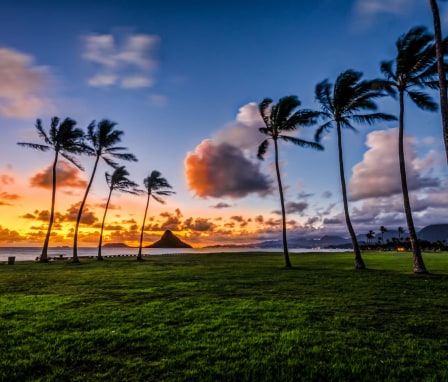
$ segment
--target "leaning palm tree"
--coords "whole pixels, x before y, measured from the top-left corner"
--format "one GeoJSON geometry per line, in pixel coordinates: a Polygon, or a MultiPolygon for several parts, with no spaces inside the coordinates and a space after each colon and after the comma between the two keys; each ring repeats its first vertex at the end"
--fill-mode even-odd
{"type": "Polygon", "coordinates": [[[270,98],[265,98],[259,105],[259,111],[266,127],[259,128],[260,132],[268,137],[259,146],[257,155],[259,159],[263,159],[269,146],[269,139],[272,139],[274,145],[275,165],[280,199],[282,219],[282,232],[285,267],[290,268],[292,267],[289,256],[287,243],[286,228],[286,215],[284,201],[284,197],[279,165],[279,160],[278,139],[292,143],[295,145],[319,150],[323,150],[323,146],[315,142],[311,142],[288,135],[296,131],[298,126],[309,126],[315,123],[319,112],[304,109],[300,110],[295,110],[302,104],[296,96],[287,96],[280,99],[278,103],[274,104],[270,98]]]}
{"type": "Polygon", "coordinates": [[[161,204],[165,203],[161,196],[170,196],[176,192],[170,190],[172,187],[165,178],[161,177],[161,173],[157,170],[153,170],[150,175],[144,179],[144,186],[146,190],[147,195],[147,199],[141,231],[137,260],[142,262],[142,246],[143,240],[144,230],[146,219],[150,198],[152,198],[161,204]]]}
{"type": "Polygon", "coordinates": [[[395,120],[395,117],[384,113],[376,112],[377,106],[374,100],[385,95],[381,90],[374,89],[375,81],[361,80],[363,73],[352,70],[347,70],[338,76],[334,85],[327,80],[325,80],[317,84],[315,89],[316,97],[321,106],[321,115],[326,121],[320,126],[316,132],[316,140],[319,141],[323,133],[327,131],[332,127],[336,127],[338,148],[339,168],[346,224],[350,235],[354,251],[356,269],[365,269],[365,265],[362,258],[355,232],[352,225],[349,213],[348,202],[344,169],[342,142],[342,129],[345,128],[356,131],[352,123],[355,122],[359,124],[372,124],[378,121],[384,121],[395,120]]]}
{"type": "Polygon", "coordinates": [[[398,92],[399,100],[399,128],[398,147],[399,165],[404,207],[411,245],[413,253],[413,269],[415,273],[427,273],[426,268],[424,264],[414,224],[409,198],[404,151],[404,128],[405,94],[422,110],[437,111],[437,105],[427,93],[423,92],[421,88],[428,87],[433,89],[438,87],[437,73],[437,62],[433,37],[424,27],[414,27],[396,41],[397,54],[394,60],[381,62],[381,70],[386,79],[383,85],[394,98],[398,92]]]}
{"type": "Polygon", "coordinates": [[[108,198],[106,203],[103,217],[101,227],[97,260],[103,260],[102,253],[102,244],[103,234],[106,216],[108,209],[111,197],[114,190],[131,194],[139,194],[138,184],[128,179],[129,173],[125,168],[125,166],[121,166],[116,168],[112,174],[109,174],[107,171],[105,174],[106,181],[109,187],[109,191],[108,198]]]}
{"type": "Polygon", "coordinates": [[[130,153],[123,152],[126,148],[115,145],[120,142],[124,131],[114,130],[116,123],[103,118],[97,125],[94,120],[88,127],[86,137],[87,143],[85,144],[83,153],[95,157],[95,161],[91,176],[79,209],[77,216],[74,237],[73,255],[72,262],[77,263],[79,262],[77,250],[78,235],[78,231],[83,209],[95,175],[99,161],[102,158],[106,163],[114,168],[119,166],[113,159],[117,159],[131,161],[137,161],[136,157],[130,153]]]}
{"type": "Polygon", "coordinates": [[[447,47],[447,41],[442,39],[440,16],[437,0],[429,0],[432,11],[434,27],[436,56],[437,58],[437,65],[440,99],[443,133],[447,161],[448,163],[448,99],[447,90],[446,71],[447,69],[444,61],[444,57],[447,52],[446,45],[447,47]]]}
{"type": "Polygon", "coordinates": [[[49,223],[40,258],[39,259],[40,262],[48,262],[48,247],[54,219],[57,177],[57,164],[60,155],[69,161],[82,171],[83,168],[75,159],[71,154],[78,154],[82,152],[83,148],[82,144],[84,133],[81,129],[75,127],[77,122],[69,118],[65,118],[61,123],[59,117],[53,117],[51,121],[49,132],[47,133],[42,126],[42,121],[38,118],[35,125],[38,132],[38,136],[44,140],[45,144],[41,144],[18,142],[18,145],[35,149],[45,152],[50,150],[54,150],[54,156],[52,168],[52,187],[51,210],[49,219],[49,223]]]}

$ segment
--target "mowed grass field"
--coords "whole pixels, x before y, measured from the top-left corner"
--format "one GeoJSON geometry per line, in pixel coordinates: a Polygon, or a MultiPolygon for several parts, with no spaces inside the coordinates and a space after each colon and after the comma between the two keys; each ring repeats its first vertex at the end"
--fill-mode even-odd
{"type": "Polygon", "coordinates": [[[102,261],[83,259],[81,266],[59,261],[49,264],[22,262],[11,265],[0,265],[0,381],[389,381],[448,381],[448,253],[424,253],[424,259],[431,275],[413,275],[411,253],[369,252],[364,257],[369,270],[356,272],[353,268],[353,255],[349,253],[292,254],[291,258],[294,268],[290,270],[283,269],[283,255],[279,253],[253,253],[152,256],[139,263],[133,258],[115,258],[102,261]]]}

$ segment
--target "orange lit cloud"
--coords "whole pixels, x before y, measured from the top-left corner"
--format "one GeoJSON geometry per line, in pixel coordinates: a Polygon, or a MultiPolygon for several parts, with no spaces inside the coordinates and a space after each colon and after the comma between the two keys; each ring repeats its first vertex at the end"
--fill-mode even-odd
{"type": "Polygon", "coordinates": [[[44,96],[46,90],[50,79],[48,68],[40,66],[34,66],[33,57],[11,49],[5,48],[0,48],[0,83],[2,84],[0,88],[0,115],[11,118],[32,118],[44,112],[54,112],[55,109],[50,100],[44,96]]]}
{"type": "Polygon", "coordinates": [[[241,198],[253,193],[257,193],[261,195],[265,195],[271,191],[271,183],[268,177],[264,174],[260,172],[260,167],[258,163],[254,163],[246,158],[242,150],[236,147],[226,143],[215,145],[209,140],[204,140],[196,149],[194,153],[188,153],[185,162],[187,181],[190,189],[197,195],[204,198],[209,197],[220,197],[227,196],[233,198],[241,198]]]}
{"type": "MultiPolygon", "coordinates": [[[[84,188],[87,186],[87,182],[79,177],[80,171],[74,167],[70,165],[65,161],[59,161],[57,166],[56,175],[57,183],[58,187],[71,188],[84,188]]],[[[30,180],[31,186],[36,187],[40,187],[48,189],[52,189],[52,164],[45,169],[45,170],[34,175],[30,180]]]]}

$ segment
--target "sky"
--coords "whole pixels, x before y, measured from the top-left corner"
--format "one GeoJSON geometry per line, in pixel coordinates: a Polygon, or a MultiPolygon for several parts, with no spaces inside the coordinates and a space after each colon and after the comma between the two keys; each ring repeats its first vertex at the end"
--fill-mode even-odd
{"type": "MultiPolygon", "coordinates": [[[[263,162],[256,158],[257,148],[264,138],[257,129],[263,125],[256,106],[267,96],[276,102],[283,96],[298,95],[303,108],[318,109],[313,90],[318,82],[328,79],[331,83],[346,68],[361,71],[366,79],[380,77],[379,62],[394,59],[396,39],[415,25],[425,25],[432,32],[432,15],[427,0],[316,0],[311,2],[294,0],[162,1],[104,1],[2,0],[0,26],[0,246],[41,246],[47,229],[51,198],[51,167],[53,155],[18,146],[16,142],[40,142],[34,125],[38,117],[47,131],[53,116],[73,118],[83,130],[92,120],[111,119],[124,134],[121,144],[138,157],[138,162],[125,164],[131,179],[140,184],[155,168],[168,180],[176,194],[165,199],[165,205],[151,200],[145,227],[145,243],[155,242],[167,228],[195,247],[219,244],[245,244],[280,238],[280,206],[271,150],[263,162]]],[[[343,133],[344,158],[351,216],[358,236],[383,226],[392,231],[405,224],[397,161],[397,122],[386,122],[343,133]]],[[[335,130],[323,137],[324,152],[280,144],[280,165],[284,183],[289,237],[319,237],[330,234],[348,237],[344,221],[335,130]]],[[[410,193],[416,227],[448,222],[448,172],[445,158],[440,114],[421,111],[407,101],[405,120],[405,145],[410,193]]],[[[72,245],[74,221],[94,164],[92,157],[79,157],[86,170],[81,172],[64,160],[59,162],[55,225],[49,246],[72,245]]],[[[124,242],[131,245],[138,243],[146,197],[114,193],[107,215],[104,242],[124,242]]],[[[79,246],[96,246],[108,191],[104,174],[112,170],[102,161],[87,200],[80,229],[79,246]]],[[[381,111],[398,115],[398,102],[391,98],[378,101],[381,111]]],[[[298,129],[297,136],[312,141],[317,125],[298,129]]],[[[443,30],[447,33],[448,7],[440,2],[443,30]]]]}

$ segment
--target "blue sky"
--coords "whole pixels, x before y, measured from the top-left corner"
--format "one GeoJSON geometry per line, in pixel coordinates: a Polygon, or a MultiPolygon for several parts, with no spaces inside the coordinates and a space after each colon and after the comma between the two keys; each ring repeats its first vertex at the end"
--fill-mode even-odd
{"type": "MultiPolygon", "coordinates": [[[[3,131],[0,146],[0,194],[3,198],[0,243],[39,242],[39,233],[45,230],[44,211],[49,209],[50,193],[44,176],[53,156],[15,146],[17,141],[38,141],[33,125],[36,118],[41,118],[47,128],[51,116],[72,117],[83,128],[92,120],[111,119],[125,132],[123,144],[139,158],[139,162],[128,165],[132,178],[139,183],[154,169],[159,169],[177,192],[164,206],[152,205],[153,221],[146,231],[155,238],[164,228],[173,229],[197,245],[219,242],[248,242],[277,236],[279,228],[278,193],[256,188],[259,181],[273,179],[272,155],[261,163],[254,158],[257,146],[263,139],[257,132],[256,104],[266,97],[276,100],[284,95],[297,94],[305,108],[319,108],[314,99],[314,85],[327,77],[332,81],[348,67],[364,72],[366,78],[379,77],[379,62],[394,58],[396,39],[414,25],[426,25],[432,31],[430,5],[421,0],[285,1],[77,1],[13,1],[5,0],[0,17],[0,127],[3,131]],[[242,168],[250,177],[244,180],[238,172],[242,168]]],[[[346,172],[355,227],[359,234],[383,225],[392,229],[405,224],[395,164],[396,123],[383,123],[370,127],[359,127],[359,133],[345,132],[344,139],[346,172]]],[[[343,221],[335,137],[332,132],[324,140],[325,152],[317,152],[285,145],[281,147],[281,161],[289,209],[289,235],[338,233],[346,236],[343,221]]],[[[439,114],[419,111],[408,103],[406,124],[410,179],[417,227],[446,221],[448,200],[446,195],[447,169],[444,159],[439,114]]],[[[83,158],[87,172],[79,173],[66,166],[61,169],[66,175],[57,207],[63,216],[55,241],[70,242],[70,212],[79,201],[92,163],[83,158]]],[[[144,200],[116,195],[116,208],[110,215],[109,240],[132,241],[143,214],[144,200]]],[[[84,225],[85,244],[94,245],[106,191],[103,165],[88,201],[92,220],[84,225]]],[[[399,106],[392,98],[380,101],[382,111],[396,114],[399,106]]],[[[312,138],[315,127],[299,132],[303,138],[312,138]]],[[[444,25],[448,23],[446,5],[440,3],[444,25]]]]}

